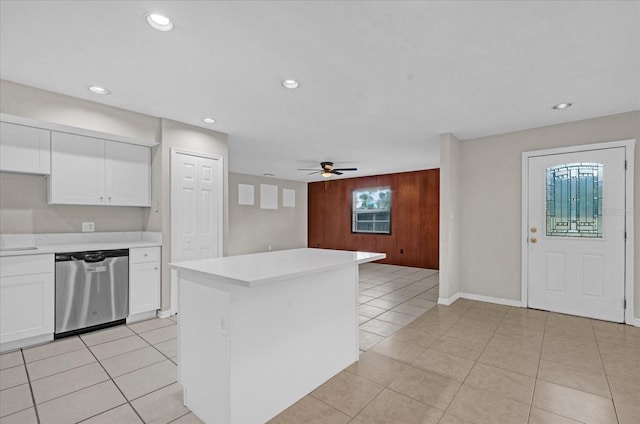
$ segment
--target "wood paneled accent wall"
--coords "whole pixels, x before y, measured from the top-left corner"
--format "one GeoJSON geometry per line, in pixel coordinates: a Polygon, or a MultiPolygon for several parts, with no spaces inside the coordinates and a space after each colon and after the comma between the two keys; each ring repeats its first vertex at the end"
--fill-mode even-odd
{"type": "Polygon", "coordinates": [[[383,263],[435,269],[439,269],[439,169],[428,170],[345,179],[332,180],[310,183],[308,187],[308,247],[359,251],[385,252],[387,256],[383,263]],[[391,235],[371,234],[356,234],[351,232],[352,218],[352,189],[372,188],[390,185],[392,191],[391,228],[391,235]]]}

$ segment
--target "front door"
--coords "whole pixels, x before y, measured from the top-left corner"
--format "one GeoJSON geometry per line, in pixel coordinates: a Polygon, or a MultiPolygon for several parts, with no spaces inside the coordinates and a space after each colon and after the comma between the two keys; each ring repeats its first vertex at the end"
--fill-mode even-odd
{"type": "Polygon", "coordinates": [[[624,322],[625,272],[625,147],[528,157],[528,307],[617,322],[624,322]]]}

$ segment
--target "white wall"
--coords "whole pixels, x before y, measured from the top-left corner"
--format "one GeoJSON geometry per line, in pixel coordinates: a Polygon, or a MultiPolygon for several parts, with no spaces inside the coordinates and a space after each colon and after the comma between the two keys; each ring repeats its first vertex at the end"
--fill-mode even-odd
{"type": "Polygon", "coordinates": [[[83,206],[51,205],[47,204],[47,182],[45,176],[0,172],[0,234],[28,234],[80,232],[82,223],[88,221],[95,222],[95,229],[99,232],[122,231],[140,231],[144,228],[142,208],[130,207],[83,206]]]}
{"type": "MultiPolygon", "coordinates": [[[[94,221],[96,231],[139,231],[145,229],[145,213],[149,208],[127,207],[68,206],[47,205],[47,185],[45,177],[39,176],[0,172],[0,232],[4,234],[81,232],[82,221],[94,221]]],[[[126,136],[144,140],[160,141],[160,120],[152,117],[50,92],[0,79],[0,112],[7,114],[126,136]]]]}
{"type": "Polygon", "coordinates": [[[244,174],[229,173],[229,236],[228,255],[235,255],[268,251],[270,245],[275,250],[280,250],[307,247],[307,184],[305,183],[266,177],[253,176],[244,174]],[[278,209],[274,210],[260,208],[260,184],[278,185],[278,209]],[[254,206],[238,205],[238,184],[254,185],[254,206]],[[295,208],[283,207],[282,202],[282,189],[295,190],[295,208]]]}
{"type": "Polygon", "coordinates": [[[223,172],[224,176],[223,187],[223,253],[226,257],[228,241],[228,159],[228,147],[226,134],[197,127],[166,119],[162,119],[162,132],[160,150],[156,155],[160,155],[161,169],[160,174],[161,178],[155,178],[156,187],[152,185],[152,191],[158,190],[157,184],[160,184],[161,199],[160,203],[163,240],[162,260],[163,264],[162,281],[162,310],[168,310],[170,306],[170,273],[168,265],[171,261],[171,193],[170,166],[171,148],[175,148],[221,156],[223,160],[223,172]]]}
{"type": "Polygon", "coordinates": [[[167,265],[170,259],[170,149],[174,147],[224,156],[224,222],[223,241],[226,249],[228,242],[228,200],[227,195],[228,151],[226,134],[154,117],[148,116],[7,81],[0,79],[0,112],[8,114],[115,134],[161,143],[152,149],[152,179],[151,208],[47,205],[46,180],[43,176],[28,175],[0,172],[0,230],[1,234],[81,232],[82,221],[94,221],[99,232],[124,231],[155,231],[163,234],[162,310],[169,309],[170,278],[167,265]]]}
{"type": "Polygon", "coordinates": [[[460,239],[459,230],[460,210],[459,206],[460,202],[460,157],[461,143],[453,134],[447,133],[440,136],[441,165],[440,170],[440,216],[439,249],[440,274],[439,281],[440,288],[439,301],[445,304],[449,304],[460,290],[460,279],[459,266],[460,260],[459,243],[460,239]]]}
{"type": "MultiPolygon", "coordinates": [[[[516,301],[521,300],[521,238],[521,152],[534,150],[628,139],[640,139],[640,110],[627,113],[469,140],[461,141],[459,168],[460,209],[459,219],[455,224],[459,232],[459,252],[460,292],[516,301]]],[[[640,232],[636,229],[635,240],[635,316],[640,316],[640,232]]],[[[635,206],[631,212],[636,228],[640,228],[640,216],[637,205],[640,200],[640,174],[634,168],[635,176],[635,206]]],[[[640,163],[640,149],[638,145],[635,152],[636,168],[640,163]]],[[[446,156],[442,156],[441,170],[446,167],[445,160],[449,162],[446,156]]],[[[446,184],[446,180],[441,179],[441,185],[446,184]]],[[[451,190],[444,186],[440,190],[451,190]]]]}

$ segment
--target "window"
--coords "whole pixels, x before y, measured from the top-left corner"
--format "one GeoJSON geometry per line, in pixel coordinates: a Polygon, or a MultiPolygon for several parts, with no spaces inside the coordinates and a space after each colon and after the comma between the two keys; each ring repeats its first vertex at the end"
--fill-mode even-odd
{"type": "Polygon", "coordinates": [[[572,163],[546,169],[546,236],[602,238],[602,198],[603,164],[595,163],[572,163]]]}
{"type": "Polygon", "coordinates": [[[352,191],[352,232],[357,233],[391,234],[391,187],[379,187],[377,188],[357,189],[352,191]]]}

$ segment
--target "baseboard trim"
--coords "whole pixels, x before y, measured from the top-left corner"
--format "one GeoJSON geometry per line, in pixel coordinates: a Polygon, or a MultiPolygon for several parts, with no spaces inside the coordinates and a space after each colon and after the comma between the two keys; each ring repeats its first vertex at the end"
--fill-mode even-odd
{"type": "Polygon", "coordinates": [[[157,313],[157,317],[160,318],[169,318],[171,315],[171,311],[169,310],[158,310],[157,313]]]}
{"type": "Polygon", "coordinates": [[[445,305],[447,306],[452,304],[460,298],[471,300],[503,305],[517,307],[522,307],[522,304],[520,300],[515,300],[498,298],[479,295],[467,293],[460,292],[455,294],[449,298],[438,297],[438,304],[445,305]]]}
{"type": "Polygon", "coordinates": [[[0,344],[0,352],[2,353],[32,346],[46,343],[51,342],[54,338],[53,332],[52,333],[17,340],[9,342],[5,342],[0,344]]]}
{"type": "Polygon", "coordinates": [[[473,294],[465,293],[460,293],[460,297],[465,299],[490,303],[503,305],[517,307],[522,307],[522,304],[520,300],[515,300],[499,298],[485,296],[473,294]]]}
{"type": "Polygon", "coordinates": [[[445,298],[441,297],[438,298],[438,304],[441,304],[447,306],[451,305],[453,303],[461,297],[461,293],[457,293],[455,294],[449,298],[445,298]]]}
{"type": "Polygon", "coordinates": [[[151,310],[153,311],[142,312],[137,314],[129,315],[126,319],[126,323],[128,324],[137,322],[154,318],[156,315],[156,311],[151,310]]]}
{"type": "MultiPolygon", "coordinates": [[[[471,300],[503,305],[515,307],[527,308],[527,306],[522,304],[521,300],[515,300],[498,298],[459,292],[449,298],[438,297],[438,304],[448,306],[452,304],[460,298],[471,300]]],[[[635,318],[625,324],[630,325],[637,327],[640,327],[640,318],[635,318]]]]}

